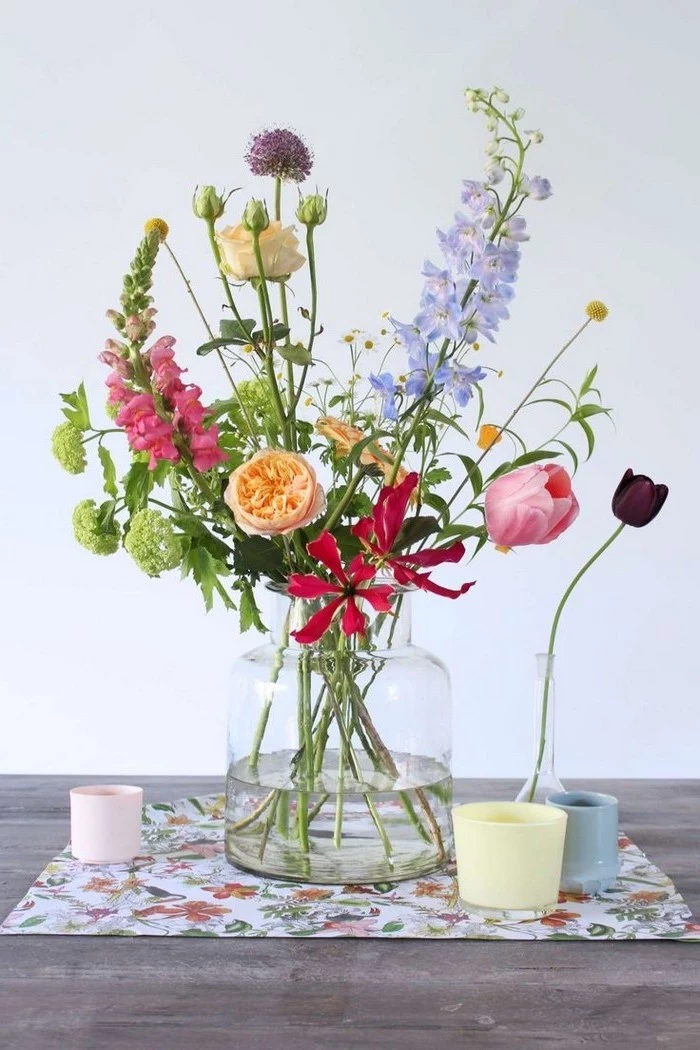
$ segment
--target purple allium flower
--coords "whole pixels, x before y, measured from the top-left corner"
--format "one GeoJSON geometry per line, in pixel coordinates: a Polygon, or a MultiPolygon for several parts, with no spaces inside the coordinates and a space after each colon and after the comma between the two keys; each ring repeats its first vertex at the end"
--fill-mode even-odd
{"type": "Polygon", "coordinates": [[[453,364],[449,387],[457,404],[464,408],[473,396],[473,385],[486,378],[487,372],[480,367],[471,368],[457,364],[453,364]]]}
{"type": "Polygon", "coordinates": [[[382,417],[392,420],[397,420],[397,414],[396,401],[397,387],[394,379],[390,372],[385,372],[378,375],[371,373],[369,376],[369,381],[372,387],[381,397],[381,411],[382,417]]]}
{"type": "Polygon", "coordinates": [[[552,195],[552,187],[549,179],[539,176],[530,177],[523,174],[520,184],[521,192],[527,196],[534,200],[544,200],[548,198],[552,195]]]}
{"type": "Polygon", "coordinates": [[[301,182],[310,174],[313,162],[313,154],[301,137],[291,130],[283,128],[265,129],[251,138],[244,158],[254,175],[277,177],[286,181],[301,182]]]}
{"type": "Polygon", "coordinates": [[[476,260],[471,267],[470,276],[479,280],[484,287],[491,289],[495,286],[496,282],[512,283],[516,280],[520,257],[520,253],[517,249],[498,246],[493,243],[487,243],[482,256],[476,260]]]}
{"type": "Polygon", "coordinates": [[[440,297],[428,293],[423,296],[422,309],[415,319],[415,325],[424,336],[428,342],[441,338],[448,338],[454,340],[460,340],[462,333],[460,327],[460,323],[462,319],[462,307],[454,295],[450,298],[440,297]]]}

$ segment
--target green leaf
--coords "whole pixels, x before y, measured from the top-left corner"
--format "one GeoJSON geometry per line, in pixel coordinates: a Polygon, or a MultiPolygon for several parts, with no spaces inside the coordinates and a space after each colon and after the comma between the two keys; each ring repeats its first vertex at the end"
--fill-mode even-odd
{"type": "Polygon", "coordinates": [[[398,920],[394,920],[388,922],[384,924],[382,928],[382,932],[387,933],[392,933],[401,931],[404,927],[403,921],[398,920]]]}
{"type": "Polygon", "coordinates": [[[358,538],[352,534],[350,526],[346,525],[340,525],[333,529],[333,534],[340,550],[343,561],[346,562],[350,560],[362,550],[362,546],[358,538]]]}
{"type": "Polygon", "coordinates": [[[64,415],[74,426],[82,431],[91,429],[88,405],[84,385],[85,384],[81,382],[76,391],[65,394],[59,394],[65,406],[62,410],[64,415]]]}
{"type": "Polygon", "coordinates": [[[573,410],[569,403],[561,399],[555,398],[539,398],[527,402],[527,407],[537,404],[546,403],[554,404],[563,408],[570,414],[574,411],[573,410]]]}
{"type": "Polygon", "coordinates": [[[404,523],[399,533],[393,549],[399,551],[407,548],[440,531],[439,522],[434,516],[420,516],[408,518],[404,523]]]}
{"type": "Polygon", "coordinates": [[[510,466],[513,469],[541,461],[560,457],[562,453],[555,451],[539,449],[524,454],[513,460],[510,466]]]}
{"type": "Polygon", "coordinates": [[[253,625],[259,633],[265,633],[265,627],[261,619],[260,613],[256,603],[254,594],[251,584],[246,580],[241,581],[239,606],[240,628],[241,633],[247,632],[253,625]]]}
{"type": "Polygon", "coordinates": [[[486,536],[486,529],[484,525],[477,526],[473,525],[462,525],[457,523],[446,526],[440,533],[440,540],[447,539],[452,541],[470,539],[470,538],[486,536]]]}
{"type": "Polygon", "coordinates": [[[473,491],[474,497],[477,498],[483,489],[483,478],[480,469],[472,458],[458,453],[458,457],[464,466],[473,491]]]}
{"type": "Polygon", "coordinates": [[[234,550],[234,571],[238,575],[264,576],[273,580],[284,581],[285,575],[282,549],[275,543],[268,539],[258,536],[251,536],[236,543],[234,550]]]}
{"type": "Polygon", "coordinates": [[[214,339],[200,345],[195,352],[199,356],[205,356],[212,352],[215,349],[231,345],[234,343],[243,343],[239,340],[235,341],[228,339],[214,339]]]}
{"type": "Polygon", "coordinates": [[[423,502],[427,505],[438,511],[442,520],[445,525],[449,524],[450,517],[448,504],[446,500],[435,493],[428,493],[423,495],[423,502]]]}
{"type": "Polygon", "coordinates": [[[583,398],[591,388],[596,376],[598,369],[597,363],[587,374],[582,384],[580,391],[580,398],[583,398]]]}
{"type": "Polygon", "coordinates": [[[253,929],[251,924],[243,920],[239,919],[225,925],[225,931],[230,934],[236,934],[241,935],[253,929]]]}
{"type": "Polygon", "coordinates": [[[126,504],[132,515],[147,505],[148,496],[153,486],[153,472],[149,471],[146,462],[135,460],[122,480],[126,504]]]}
{"type": "Polygon", "coordinates": [[[443,467],[438,467],[430,470],[423,476],[423,483],[429,486],[438,485],[447,481],[451,480],[452,476],[449,470],[443,467]]]}
{"type": "Polygon", "coordinates": [[[234,608],[234,604],[229,594],[221,582],[220,577],[230,576],[230,570],[224,562],[214,557],[206,547],[194,539],[182,561],[182,572],[183,576],[191,574],[202,592],[207,613],[212,609],[214,592],[218,594],[226,608],[230,609],[234,608]]]}
{"type": "Polygon", "coordinates": [[[576,420],[583,430],[586,437],[588,448],[588,454],[586,459],[589,460],[593,452],[595,444],[595,435],[590,425],[583,419],[576,420]]]}
{"type": "Polygon", "coordinates": [[[103,469],[104,487],[104,491],[109,495],[116,499],[118,492],[116,481],[116,469],[112,458],[107,448],[100,443],[98,446],[98,455],[103,469]]]}
{"type": "Polygon", "coordinates": [[[38,926],[46,920],[47,916],[45,915],[35,915],[23,920],[18,927],[20,929],[25,929],[38,926]]]}
{"type": "Polygon", "coordinates": [[[294,364],[306,366],[312,364],[312,358],[310,352],[301,342],[294,345],[276,347],[277,353],[285,360],[294,364]]]}
{"type": "Polygon", "coordinates": [[[602,414],[610,415],[611,410],[600,405],[594,404],[588,404],[579,406],[572,416],[572,421],[579,422],[591,416],[602,414]]]}
{"type": "Polygon", "coordinates": [[[572,461],[574,474],[577,472],[579,463],[578,457],[574,449],[567,443],[560,439],[556,439],[556,442],[564,448],[569,455],[572,461]]]}
{"type": "MultiPolygon", "coordinates": [[[[388,431],[376,431],[355,444],[349,454],[344,458],[349,463],[358,463],[363,451],[370,445],[377,442],[379,438],[392,436],[388,431]]],[[[370,451],[379,458],[383,458],[378,448],[374,448],[370,451]]],[[[389,456],[385,458],[389,462],[389,456]]]]}
{"type": "Polygon", "coordinates": [[[456,419],[449,417],[443,413],[435,409],[431,409],[426,414],[426,418],[431,419],[436,422],[440,423],[445,426],[453,429],[469,440],[469,436],[466,432],[456,421],[456,419]]]}
{"type": "Polygon", "coordinates": [[[243,345],[252,342],[252,334],[255,328],[256,323],[255,319],[245,318],[241,324],[238,320],[227,319],[220,322],[219,329],[220,337],[228,342],[237,342],[243,345]]]}

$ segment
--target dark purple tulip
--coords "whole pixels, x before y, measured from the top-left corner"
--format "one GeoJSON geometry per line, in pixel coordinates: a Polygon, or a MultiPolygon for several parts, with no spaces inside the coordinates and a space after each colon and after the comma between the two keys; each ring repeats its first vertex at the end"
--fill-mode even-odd
{"type": "Polygon", "coordinates": [[[659,513],[668,495],[668,487],[663,484],[655,485],[649,477],[642,475],[635,475],[629,467],[625,472],[614,494],[612,501],[612,509],[615,516],[625,524],[635,527],[643,527],[652,521],[659,513]]]}

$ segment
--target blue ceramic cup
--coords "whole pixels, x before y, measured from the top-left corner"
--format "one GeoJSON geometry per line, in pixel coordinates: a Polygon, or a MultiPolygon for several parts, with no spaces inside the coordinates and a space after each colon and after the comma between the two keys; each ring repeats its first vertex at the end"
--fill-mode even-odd
{"type": "Polygon", "coordinates": [[[594,895],[611,889],[615,882],[619,869],[618,846],[618,800],[610,795],[586,791],[564,791],[551,794],[546,798],[546,804],[564,810],[568,815],[560,889],[566,892],[589,895],[594,895]]]}

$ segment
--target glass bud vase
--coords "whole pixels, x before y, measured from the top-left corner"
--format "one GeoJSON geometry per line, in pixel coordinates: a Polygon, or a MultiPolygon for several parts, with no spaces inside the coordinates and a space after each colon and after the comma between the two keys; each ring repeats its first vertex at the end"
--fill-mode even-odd
{"type": "Polygon", "coordinates": [[[548,795],[565,790],[554,769],[555,686],[554,677],[554,654],[536,654],[537,674],[535,688],[535,719],[534,734],[535,750],[533,771],[516,797],[516,801],[544,803],[548,795]]]}
{"type": "Polygon", "coordinates": [[[341,884],[391,881],[423,875],[442,867],[452,853],[451,704],[448,672],[439,660],[410,642],[410,592],[392,584],[392,612],[372,616],[365,636],[344,636],[336,620],[314,645],[297,645],[292,636],[322,605],[277,594],[276,626],[269,641],[238,659],[233,672],[229,713],[225,830],[226,857],[234,865],[257,874],[297,881],[341,884]]]}

